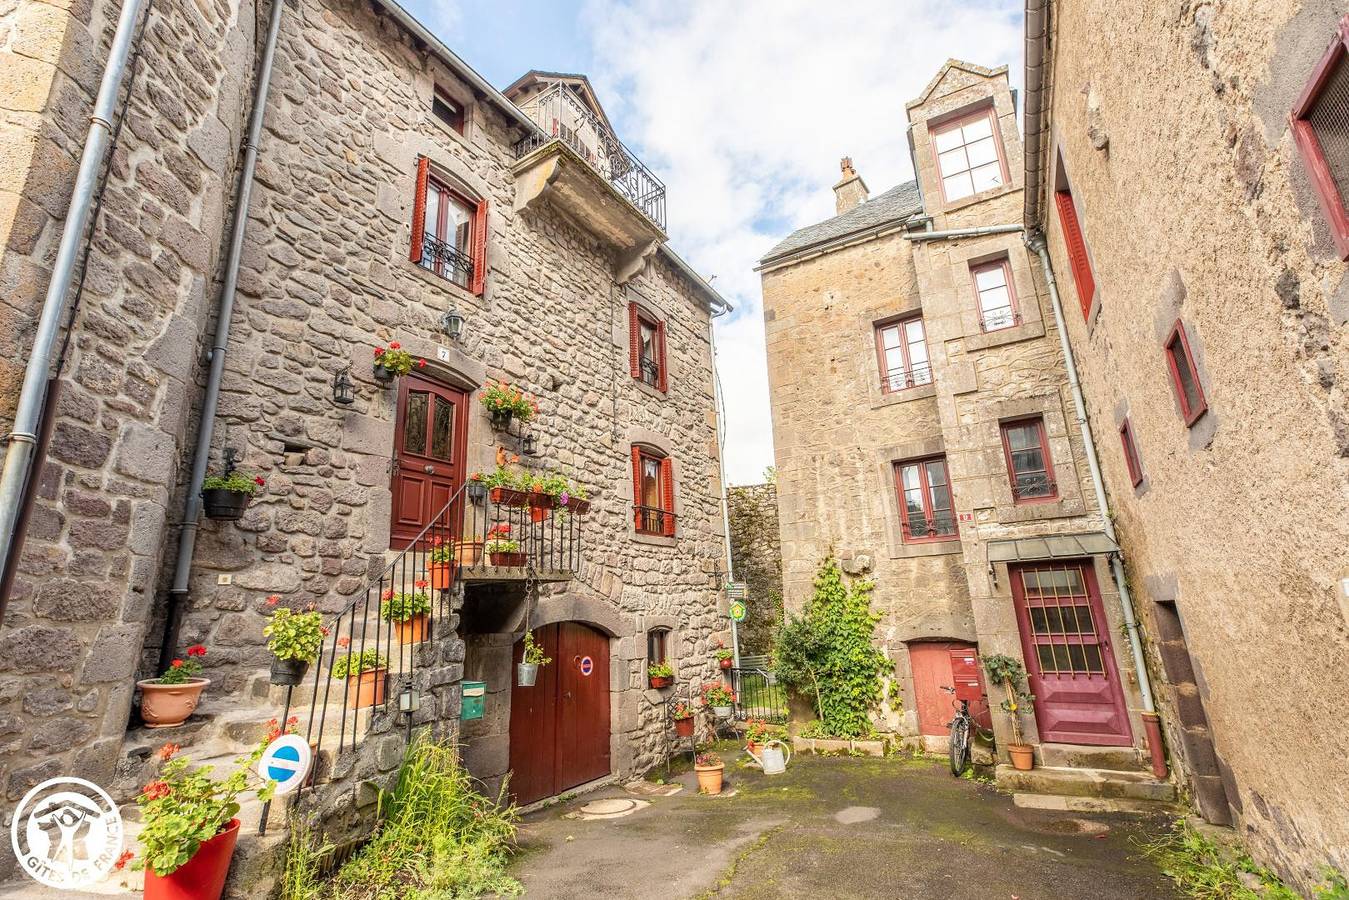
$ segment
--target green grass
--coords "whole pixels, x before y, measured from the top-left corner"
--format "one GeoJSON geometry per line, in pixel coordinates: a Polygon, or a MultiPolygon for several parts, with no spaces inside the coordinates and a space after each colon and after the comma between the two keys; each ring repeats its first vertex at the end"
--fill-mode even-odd
{"type": "Polygon", "coordinates": [[[765,719],[776,717],[785,721],[789,712],[787,692],[780,684],[769,685],[763,674],[747,673],[741,676],[739,695],[742,709],[746,718],[765,719]]]}
{"type": "Polygon", "coordinates": [[[381,797],[381,820],[374,837],[326,882],[321,880],[322,861],[331,848],[321,845],[302,828],[294,831],[283,880],[282,900],[466,900],[488,894],[511,897],[522,892],[520,884],[505,873],[517,833],[515,809],[476,793],[452,746],[419,740],[408,750],[393,793],[381,797]]]}

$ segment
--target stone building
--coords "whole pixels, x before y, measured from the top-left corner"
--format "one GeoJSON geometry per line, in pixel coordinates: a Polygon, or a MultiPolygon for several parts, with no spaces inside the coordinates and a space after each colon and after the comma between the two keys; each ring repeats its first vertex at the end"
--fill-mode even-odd
{"type": "Polygon", "coordinates": [[[1167,715],[1170,756],[1206,818],[1236,823],[1257,858],[1308,888],[1322,879],[1324,865],[1349,872],[1349,755],[1337,730],[1306,724],[1334,719],[1349,686],[1349,405],[1347,401],[1349,297],[1345,118],[1349,113],[1349,3],[1338,0],[1232,6],[1200,3],[1147,6],[1094,0],[1027,4],[1025,228],[1047,242],[1120,536],[1167,715]]]}
{"type": "MultiPolygon", "coordinates": [[[[1129,640],[1118,639],[1126,619],[1110,559],[1118,551],[1101,516],[1039,263],[1021,240],[1022,152],[1007,71],[951,60],[907,107],[916,178],[873,197],[846,158],[836,192],[838,215],[788,236],[761,260],[787,607],[801,606],[820,560],[833,548],[847,571],[876,580],[872,606],[882,614],[879,638],[892,659],[904,703],[878,724],[937,749],[945,747],[954,686],[985,722],[1004,694],[1000,685],[985,685],[973,651],[1025,659],[1036,713],[1022,720],[1041,767],[1034,780],[999,766],[1002,783],[1058,793],[1086,793],[1109,781],[1115,794],[1165,798],[1173,788],[1146,770],[1153,745],[1129,640]]],[[[1000,749],[1012,738],[1008,718],[991,716],[1000,749]]]]}
{"type": "MultiPolygon", "coordinates": [[[[532,72],[503,95],[392,1],[300,0],[281,7],[232,0],[207,11],[187,2],[157,2],[144,26],[126,90],[128,110],[114,150],[62,369],[52,437],[0,638],[0,777],[11,802],[44,777],[74,773],[132,794],[163,735],[138,728],[135,681],[190,643],[205,643],[210,686],[192,723],[172,736],[194,756],[226,753],[257,739],[284,696],[267,682],[267,595],[294,609],[313,603],[346,629],[379,633],[379,592],[425,575],[427,532],[482,539],[492,525],[508,521],[529,555],[527,567],[462,566],[434,616],[435,645],[405,650],[385,636],[392,714],[341,716],[361,754],[331,753],[332,723],[300,726],[327,742],[325,804],[348,811],[369,796],[363,782],[386,782],[402,748],[398,692],[421,689],[415,721],[457,736],[461,678],[486,682],[485,714],[462,730],[469,769],[492,784],[512,768],[517,799],[529,801],[599,778],[645,771],[663,752],[666,692],[647,690],[648,657],[668,658],[686,683],[715,672],[711,648],[723,634],[716,576],[726,568],[710,322],[729,305],[666,244],[664,185],[618,141],[584,76],[532,72]],[[174,568],[214,337],[224,366],[209,453],[212,472],[232,459],[267,482],[239,522],[201,521],[189,570],[174,568]],[[472,472],[491,473],[502,456],[528,471],[558,470],[589,490],[591,509],[541,523],[466,490],[472,472]],[[237,276],[232,327],[215,337],[247,127],[273,15],[280,27],[237,276]],[[536,396],[540,412],[524,426],[494,427],[477,397],[496,378],[536,396]],[[556,659],[523,711],[511,664],[528,626],[556,659]],[[425,363],[387,388],[372,377],[373,350],[395,341],[425,363]],[[366,751],[365,729],[381,732],[375,751],[366,751]]],[[[120,4],[24,1],[0,16],[0,129],[6,178],[0,179],[0,417],[8,431],[74,179],[74,172],[120,4]]],[[[293,701],[304,719],[314,691],[336,717],[344,698],[311,675],[293,701]]],[[[316,673],[343,651],[332,634],[316,673]]]]}
{"type": "Polygon", "coordinates": [[[774,631],[782,620],[782,559],[777,508],[777,488],[774,482],[727,487],[727,501],[733,570],[736,580],[744,582],[748,592],[748,618],[738,627],[741,654],[755,656],[765,655],[771,649],[774,631]]]}

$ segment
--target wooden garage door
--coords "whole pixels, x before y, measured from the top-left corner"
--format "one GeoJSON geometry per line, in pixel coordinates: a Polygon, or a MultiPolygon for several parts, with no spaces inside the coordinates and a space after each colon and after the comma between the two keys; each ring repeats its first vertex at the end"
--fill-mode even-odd
{"type": "MultiPolygon", "coordinates": [[[[510,734],[511,793],[518,804],[525,804],[554,795],[610,774],[609,637],[581,623],[564,622],[535,629],[535,637],[553,663],[540,669],[535,687],[526,688],[514,683],[515,670],[513,665],[510,734]]],[[[521,661],[523,642],[516,642],[512,663],[521,661]]]]}
{"type": "Polygon", "coordinates": [[[915,706],[918,716],[920,734],[943,737],[949,733],[949,724],[954,716],[957,699],[970,699],[970,712],[984,729],[991,729],[991,720],[975,645],[964,642],[927,641],[909,643],[908,650],[914,685],[915,706]],[[946,693],[943,688],[954,688],[957,694],[946,693]]]}

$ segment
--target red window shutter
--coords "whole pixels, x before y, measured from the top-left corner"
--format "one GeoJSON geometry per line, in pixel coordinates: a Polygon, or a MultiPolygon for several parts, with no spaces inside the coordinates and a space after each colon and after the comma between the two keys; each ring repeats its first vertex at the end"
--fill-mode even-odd
{"type": "Polygon", "coordinates": [[[630,303],[628,309],[630,344],[630,373],[632,378],[641,379],[641,346],[640,325],[638,309],[635,303],[630,303]]]}
{"type": "Polygon", "coordinates": [[[1094,278],[1090,265],[1071,193],[1067,191],[1060,191],[1055,194],[1062,229],[1067,247],[1075,285],[1085,321],[1089,316],[1094,294],[1094,278]]]}
{"type": "Polygon", "coordinates": [[[475,294],[482,294],[485,286],[487,229],[488,229],[488,203],[486,199],[478,200],[473,222],[471,254],[473,265],[473,269],[470,290],[475,294]]]}
{"type": "Polygon", "coordinates": [[[637,530],[641,530],[643,516],[640,507],[642,503],[642,461],[641,450],[634,445],[631,449],[633,481],[633,502],[634,526],[637,530]]]}
{"type": "Polygon", "coordinates": [[[414,262],[420,262],[422,255],[424,236],[426,200],[429,171],[429,158],[422,157],[418,160],[412,219],[410,260],[414,262]]]}
{"type": "Polygon", "coordinates": [[[664,535],[669,536],[675,536],[675,521],[674,516],[675,500],[672,459],[667,457],[661,460],[661,497],[663,509],[667,515],[664,516],[664,535]]]}
{"type": "Polygon", "coordinates": [[[658,389],[663,392],[668,391],[668,373],[666,347],[666,325],[663,321],[658,324],[656,333],[658,364],[659,368],[658,389]]]}

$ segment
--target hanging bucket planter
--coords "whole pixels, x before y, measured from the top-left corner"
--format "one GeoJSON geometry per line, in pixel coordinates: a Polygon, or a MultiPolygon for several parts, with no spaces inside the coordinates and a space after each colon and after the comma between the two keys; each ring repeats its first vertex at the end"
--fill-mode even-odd
{"type": "Polygon", "coordinates": [[[188,861],[168,875],[160,876],[147,868],[145,875],[144,900],[219,900],[235,850],[241,823],[236,817],[226,824],[223,830],[210,839],[201,843],[196,852],[188,861]]]}
{"type": "Polygon", "coordinates": [[[310,664],[307,659],[281,659],[273,658],[270,670],[270,683],[279,686],[293,686],[298,685],[302,682],[310,664]]]}
{"type": "Polygon", "coordinates": [[[397,376],[396,372],[392,371],[379,363],[373,365],[373,375],[376,382],[383,387],[388,387],[392,385],[397,376]]]}
{"type": "Polygon", "coordinates": [[[513,411],[509,409],[492,409],[488,411],[491,429],[500,431],[508,429],[513,418],[513,411]]]}
{"type": "Polygon", "coordinates": [[[252,498],[250,494],[226,489],[216,488],[202,490],[203,511],[207,518],[220,521],[236,521],[242,518],[252,498]]]}
{"type": "Polygon", "coordinates": [[[694,718],[690,716],[684,718],[674,719],[674,725],[676,733],[679,737],[692,737],[694,732],[694,718]]]}
{"type": "Polygon", "coordinates": [[[531,687],[535,686],[539,668],[537,664],[522,662],[517,665],[517,684],[521,687],[531,687]]]}

